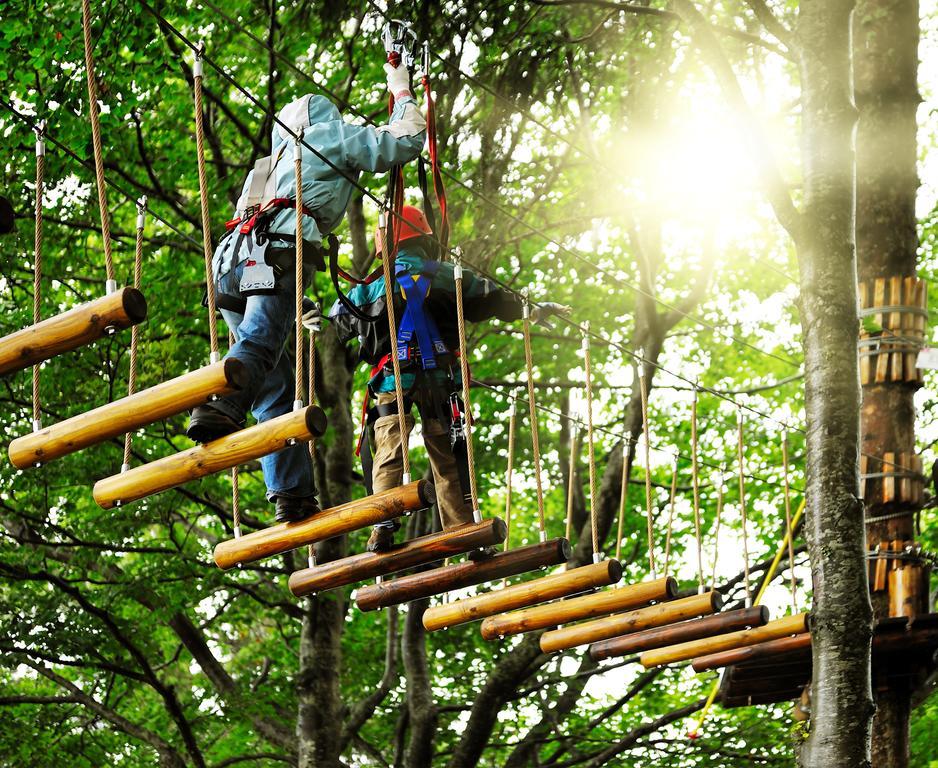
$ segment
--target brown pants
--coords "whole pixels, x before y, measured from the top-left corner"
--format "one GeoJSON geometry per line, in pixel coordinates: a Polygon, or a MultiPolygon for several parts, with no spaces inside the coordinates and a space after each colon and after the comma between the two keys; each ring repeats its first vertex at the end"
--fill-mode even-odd
{"type": "MultiPolygon", "coordinates": [[[[437,419],[424,419],[422,423],[422,435],[431,467],[442,524],[445,529],[473,522],[472,506],[464,501],[456,461],[450,447],[448,428],[437,419]]],[[[374,423],[375,447],[372,482],[375,493],[401,486],[403,474],[403,461],[398,413],[380,417],[374,423]]],[[[385,405],[396,402],[395,393],[379,393],[376,397],[377,405],[385,405]]],[[[408,436],[413,431],[414,418],[408,414],[405,421],[408,436]]]]}

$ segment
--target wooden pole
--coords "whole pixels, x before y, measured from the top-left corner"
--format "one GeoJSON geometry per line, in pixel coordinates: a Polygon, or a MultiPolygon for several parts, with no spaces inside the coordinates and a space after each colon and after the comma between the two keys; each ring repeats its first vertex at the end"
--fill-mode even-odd
{"type": "Polygon", "coordinates": [[[505,551],[484,560],[458,563],[431,571],[412,574],[389,581],[365,586],[356,591],[356,604],[361,611],[369,611],[400,604],[435,595],[567,562],[571,554],[570,543],[564,538],[557,538],[505,551]]]}
{"type": "Polygon", "coordinates": [[[406,485],[352,501],[295,523],[283,523],[219,543],[214,549],[214,560],[220,568],[225,569],[289,551],[308,544],[332,538],[382,522],[392,520],[410,512],[428,507],[436,501],[433,485],[423,479],[406,485]]]}
{"type": "Polygon", "coordinates": [[[653,581],[637,583],[557,602],[540,605],[490,617],[482,621],[481,634],[484,639],[491,640],[560,625],[581,619],[592,618],[672,599],[677,591],[677,584],[673,577],[662,577],[653,581]]]}
{"type": "Polygon", "coordinates": [[[324,433],[327,421],[322,410],[315,405],[304,408],[236,432],[216,440],[149,463],[120,474],[99,480],[94,486],[93,495],[99,505],[106,509],[126,504],[195,479],[245,463],[282,449],[297,441],[307,441],[324,433]]]}
{"type": "Polygon", "coordinates": [[[622,576],[622,567],[617,560],[608,560],[510,586],[500,590],[432,607],[423,614],[423,625],[429,631],[440,630],[514,609],[580,593],[617,582],[622,576]]]}
{"type": "MultiPolygon", "coordinates": [[[[593,643],[590,647],[590,656],[595,662],[609,658],[625,656],[678,643],[763,625],[769,620],[769,609],[763,605],[715,614],[709,616],[630,633],[593,643]]],[[[675,601],[666,605],[674,605],[681,601],[675,601]]]]}
{"type": "Polygon", "coordinates": [[[40,465],[95,444],[102,442],[202,404],[216,395],[225,395],[242,388],[248,382],[243,363],[233,358],[229,358],[136,393],[12,441],[8,449],[11,462],[19,469],[40,465]]]}
{"type": "MultiPolygon", "coordinates": [[[[295,596],[300,597],[325,591],[354,583],[442,560],[447,557],[501,543],[504,539],[508,528],[500,518],[491,518],[481,522],[462,525],[413,539],[384,552],[366,552],[296,571],[289,577],[289,588],[295,596]]],[[[423,574],[430,576],[434,571],[423,574]]]]}
{"type": "Polygon", "coordinates": [[[811,637],[808,632],[792,635],[756,644],[710,654],[694,658],[692,664],[694,671],[698,673],[746,662],[767,659],[798,652],[810,653],[811,637]]]}
{"type": "Polygon", "coordinates": [[[764,626],[684,643],[644,652],[640,657],[641,664],[647,668],[665,665],[687,660],[700,656],[741,647],[806,632],[807,628],[807,613],[803,613],[792,616],[788,616],[769,622],[764,626]]]}
{"type": "Polygon", "coordinates": [[[27,368],[58,355],[90,343],[109,333],[127,328],[143,321],[147,315],[147,305],[143,294],[134,288],[126,287],[119,290],[28,327],[0,339],[0,376],[27,368]]]}
{"type": "Polygon", "coordinates": [[[721,607],[722,599],[719,593],[713,591],[634,610],[596,620],[573,625],[545,633],[542,637],[540,645],[543,652],[553,652],[617,636],[627,632],[657,627],[712,613],[721,607]]]}

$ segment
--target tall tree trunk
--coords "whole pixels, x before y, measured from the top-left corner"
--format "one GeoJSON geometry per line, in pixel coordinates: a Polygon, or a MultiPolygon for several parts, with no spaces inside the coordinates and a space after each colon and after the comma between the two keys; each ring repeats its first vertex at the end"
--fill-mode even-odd
{"type": "Polygon", "coordinates": [[[800,4],[799,31],[801,46],[803,157],[805,200],[803,223],[797,239],[800,265],[807,435],[806,495],[808,503],[806,532],[814,582],[812,711],[811,734],[801,753],[802,764],[814,768],[850,768],[869,765],[869,729],[873,710],[869,663],[872,617],[866,574],[863,508],[859,499],[858,452],[860,392],[857,352],[858,330],[854,223],[855,212],[853,131],[857,116],[852,97],[850,23],[855,0],[805,0],[800,4]]]}
{"type": "MultiPolygon", "coordinates": [[[[302,623],[297,689],[299,710],[297,725],[299,768],[334,768],[341,765],[340,756],[342,741],[342,700],[340,688],[341,662],[341,641],[346,605],[346,590],[336,590],[308,599],[302,623]]],[[[317,473],[326,482],[320,489],[320,501],[329,507],[351,499],[353,442],[353,424],[349,408],[354,363],[344,345],[340,344],[333,328],[327,327],[318,339],[318,357],[321,368],[317,381],[322,382],[318,390],[320,401],[330,414],[330,441],[318,443],[318,449],[325,452],[324,464],[328,471],[317,473]]],[[[339,537],[325,542],[316,549],[321,562],[345,556],[346,537],[339,537]]]]}
{"type": "MultiPolygon", "coordinates": [[[[915,276],[918,241],[916,227],[915,200],[918,183],[916,168],[916,112],[920,99],[917,87],[919,12],[917,0],[858,0],[853,25],[855,95],[859,112],[857,136],[857,252],[859,280],[866,282],[879,278],[915,276]]],[[[914,453],[914,383],[890,382],[865,384],[861,417],[862,451],[871,456],[882,456],[888,452],[914,453]]],[[[876,691],[877,712],[873,722],[872,751],[873,765],[879,768],[901,768],[909,762],[909,736],[910,690],[876,691]]],[[[869,524],[867,531],[870,550],[882,541],[914,539],[913,516],[908,504],[886,505],[870,489],[881,488],[881,482],[867,482],[866,507],[868,518],[905,511],[910,514],[869,524]]],[[[888,591],[873,594],[873,608],[877,617],[888,616],[888,591]]],[[[874,463],[868,471],[876,473],[882,469],[874,463]]]]}

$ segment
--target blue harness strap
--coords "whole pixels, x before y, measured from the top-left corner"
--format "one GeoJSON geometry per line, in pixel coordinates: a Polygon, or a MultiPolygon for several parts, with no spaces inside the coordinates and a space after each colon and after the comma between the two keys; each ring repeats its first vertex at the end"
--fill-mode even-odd
{"type": "Polygon", "coordinates": [[[449,352],[432,317],[424,309],[424,303],[430,289],[431,277],[436,263],[431,262],[426,265],[430,268],[416,278],[408,272],[406,266],[398,264],[395,270],[396,281],[400,286],[405,296],[405,309],[399,325],[397,340],[399,351],[399,358],[403,361],[409,360],[409,351],[415,339],[423,371],[437,368],[437,355],[447,355],[449,352]]]}

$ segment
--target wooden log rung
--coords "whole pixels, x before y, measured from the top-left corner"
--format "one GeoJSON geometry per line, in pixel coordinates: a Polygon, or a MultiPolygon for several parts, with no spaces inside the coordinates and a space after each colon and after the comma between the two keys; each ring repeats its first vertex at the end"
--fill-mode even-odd
{"type": "MultiPolygon", "coordinates": [[[[594,661],[630,655],[652,649],[763,625],[769,620],[769,609],[764,606],[755,606],[692,619],[646,629],[595,642],[590,647],[590,656],[594,661]]],[[[681,601],[675,601],[669,605],[673,605],[681,601]]]]}
{"type": "Polygon", "coordinates": [[[382,522],[389,521],[414,511],[428,507],[436,501],[433,485],[423,479],[406,485],[352,501],[326,510],[303,521],[279,524],[220,543],[214,549],[214,560],[221,569],[228,569],[240,564],[252,562],[338,536],[382,522]]]}
{"type": "Polygon", "coordinates": [[[564,538],[558,538],[498,553],[490,558],[478,562],[468,561],[454,564],[433,570],[404,576],[393,580],[365,586],[357,590],[355,599],[359,610],[369,611],[400,604],[435,595],[529,572],[566,562],[571,554],[570,543],[564,538]]]}
{"type": "Polygon", "coordinates": [[[482,621],[481,632],[483,639],[490,640],[556,626],[583,619],[587,619],[646,606],[652,603],[672,600],[677,590],[677,583],[673,577],[663,577],[652,581],[620,586],[595,593],[535,606],[490,617],[482,621]]]}
{"type": "Polygon", "coordinates": [[[507,534],[507,525],[499,518],[493,518],[477,523],[471,523],[413,539],[396,546],[385,552],[365,552],[297,571],[290,575],[289,586],[292,593],[298,597],[317,593],[439,561],[445,558],[503,542],[507,534]]]}
{"type": "Polygon", "coordinates": [[[685,661],[701,656],[750,645],[754,645],[767,641],[807,632],[807,614],[802,613],[771,621],[763,626],[717,636],[687,642],[648,651],[642,653],[639,660],[644,667],[649,668],[685,661]]]}
{"type": "Polygon", "coordinates": [[[142,322],[147,317],[147,305],[143,294],[135,288],[125,287],[34,325],[0,338],[0,376],[12,373],[42,362],[55,356],[91,343],[105,335],[142,322]]]}
{"type": "Polygon", "coordinates": [[[748,662],[797,655],[810,652],[811,644],[811,637],[809,633],[803,632],[795,635],[783,637],[751,645],[708,654],[694,658],[692,662],[693,669],[699,673],[705,671],[748,662]]]}
{"type": "Polygon", "coordinates": [[[177,453],[98,481],[93,488],[94,500],[103,508],[108,509],[123,505],[202,477],[240,465],[285,448],[297,442],[306,442],[325,433],[326,424],[325,414],[317,405],[304,408],[233,433],[214,441],[177,453]]]}
{"type": "Polygon", "coordinates": [[[247,383],[247,373],[242,363],[234,358],[229,358],[81,414],[12,441],[8,449],[11,462],[19,469],[41,465],[53,460],[198,406],[217,396],[222,396],[243,388],[247,383]]]}
{"type": "Polygon", "coordinates": [[[469,622],[514,609],[580,593],[617,582],[622,576],[622,566],[617,560],[607,560],[513,585],[484,594],[431,607],[423,615],[423,625],[430,632],[469,622]]]}

